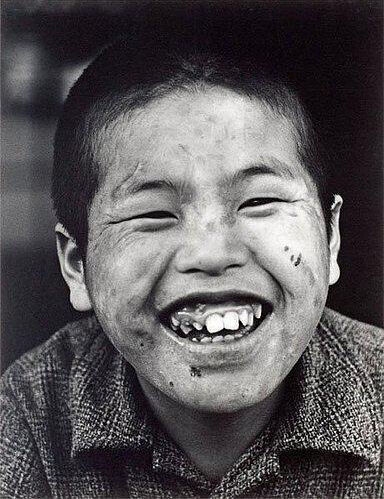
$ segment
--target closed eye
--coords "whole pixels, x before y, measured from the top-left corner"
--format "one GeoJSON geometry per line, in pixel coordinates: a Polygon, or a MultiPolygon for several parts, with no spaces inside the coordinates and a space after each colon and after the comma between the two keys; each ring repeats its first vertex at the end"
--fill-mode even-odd
{"type": "Polygon", "coordinates": [[[251,207],[256,207],[266,205],[271,203],[280,202],[283,200],[279,198],[267,197],[261,197],[259,198],[253,198],[248,200],[242,204],[239,208],[239,210],[244,208],[251,207]]]}
{"type": "Polygon", "coordinates": [[[149,212],[137,215],[130,218],[131,220],[136,219],[167,219],[171,218],[176,219],[178,218],[173,214],[169,212],[165,211],[151,211],[153,212],[149,212]]]}

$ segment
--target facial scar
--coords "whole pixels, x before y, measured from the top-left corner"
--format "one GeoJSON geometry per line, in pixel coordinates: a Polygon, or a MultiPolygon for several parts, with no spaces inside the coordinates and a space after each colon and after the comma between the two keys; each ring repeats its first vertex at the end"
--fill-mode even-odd
{"type": "Polygon", "coordinates": [[[294,266],[298,266],[300,264],[302,257],[301,253],[299,253],[299,254],[295,262],[294,261],[294,266]]]}

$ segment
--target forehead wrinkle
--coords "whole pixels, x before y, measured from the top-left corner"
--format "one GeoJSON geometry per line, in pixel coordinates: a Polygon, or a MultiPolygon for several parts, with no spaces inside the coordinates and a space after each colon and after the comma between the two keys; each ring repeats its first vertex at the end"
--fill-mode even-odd
{"type": "Polygon", "coordinates": [[[138,161],[134,167],[133,172],[129,172],[129,174],[125,177],[123,179],[118,185],[114,187],[111,193],[112,199],[118,199],[124,196],[124,195],[131,185],[135,183],[135,176],[139,173],[145,168],[146,164],[142,161],[138,161]]]}
{"type": "Polygon", "coordinates": [[[116,187],[112,192],[112,197],[114,200],[118,200],[127,196],[128,195],[132,195],[147,191],[158,191],[173,192],[181,199],[185,199],[192,189],[192,188],[186,178],[170,178],[169,176],[165,175],[161,178],[150,176],[150,175],[137,178],[138,173],[142,170],[139,162],[133,174],[128,175],[121,184],[116,187]]]}

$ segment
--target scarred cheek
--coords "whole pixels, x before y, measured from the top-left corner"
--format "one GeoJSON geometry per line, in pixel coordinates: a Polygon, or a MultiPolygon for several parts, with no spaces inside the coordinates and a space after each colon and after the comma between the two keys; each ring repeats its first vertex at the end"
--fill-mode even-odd
{"type": "MultiPolygon", "coordinates": [[[[300,285],[299,295],[301,295],[308,301],[308,307],[312,308],[316,311],[322,311],[325,305],[328,289],[328,282],[327,278],[328,272],[328,267],[327,263],[322,261],[310,262],[307,261],[304,250],[293,252],[287,243],[282,249],[282,255],[285,256],[287,263],[291,268],[290,272],[294,272],[299,279],[300,285]]],[[[298,296],[296,292],[295,294],[296,298],[298,296]]]]}
{"type": "Polygon", "coordinates": [[[135,298],[131,298],[131,303],[121,302],[120,303],[115,312],[113,318],[113,326],[116,332],[115,337],[119,344],[117,346],[119,350],[126,353],[132,351],[134,355],[146,354],[154,350],[156,346],[153,336],[150,332],[151,330],[144,318],[138,313],[135,315],[133,311],[139,310],[140,303],[135,303],[135,298]]]}

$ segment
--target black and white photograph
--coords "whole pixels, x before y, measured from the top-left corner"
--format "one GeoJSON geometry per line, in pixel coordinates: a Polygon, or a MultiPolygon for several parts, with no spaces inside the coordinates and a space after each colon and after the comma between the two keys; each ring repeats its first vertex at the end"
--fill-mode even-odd
{"type": "Polygon", "coordinates": [[[247,498],[384,498],[384,454],[383,63],[383,1],[372,0],[3,0],[1,7],[1,293],[0,474],[0,498],[201,498],[224,499],[247,498]]]}

